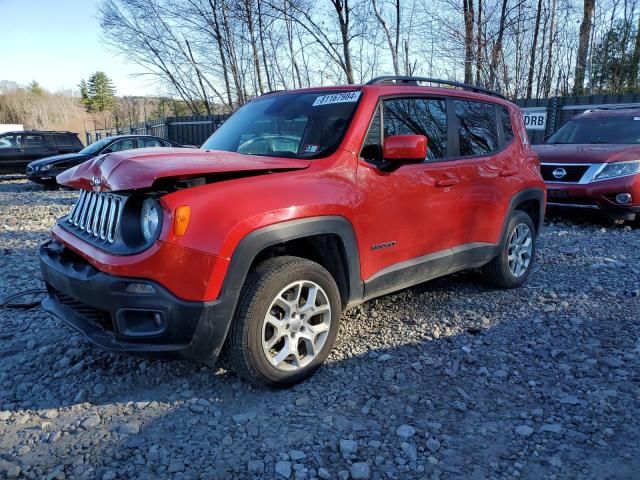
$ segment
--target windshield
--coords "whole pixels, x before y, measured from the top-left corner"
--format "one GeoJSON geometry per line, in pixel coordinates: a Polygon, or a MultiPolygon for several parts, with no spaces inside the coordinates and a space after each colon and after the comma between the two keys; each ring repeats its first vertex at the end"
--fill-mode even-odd
{"type": "Polygon", "coordinates": [[[566,123],[554,134],[548,140],[548,144],[640,144],[640,117],[600,117],[600,118],[573,120],[566,123]]]}
{"type": "Polygon", "coordinates": [[[81,150],[80,153],[85,154],[94,154],[99,152],[108,144],[114,139],[112,138],[108,137],[97,141],[86,147],[81,150]]]}
{"type": "Polygon", "coordinates": [[[245,105],[232,116],[202,145],[201,149],[210,150],[219,150],[253,155],[308,159],[325,156],[335,151],[343,137],[355,110],[361,91],[316,91],[267,96],[259,98],[245,105]]]}

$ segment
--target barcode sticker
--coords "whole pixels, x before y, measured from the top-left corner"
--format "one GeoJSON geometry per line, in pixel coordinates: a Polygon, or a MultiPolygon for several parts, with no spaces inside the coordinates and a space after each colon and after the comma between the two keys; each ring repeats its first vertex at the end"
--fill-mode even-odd
{"type": "Polygon", "coordinates": [[[359,99],[360,91],[352,91],[350,92],[338,93],[327,95],[320,96],[316,98],[312,106],[320,106],[329,104],[344,103],[348,103],[355,102],[359,99]]]}

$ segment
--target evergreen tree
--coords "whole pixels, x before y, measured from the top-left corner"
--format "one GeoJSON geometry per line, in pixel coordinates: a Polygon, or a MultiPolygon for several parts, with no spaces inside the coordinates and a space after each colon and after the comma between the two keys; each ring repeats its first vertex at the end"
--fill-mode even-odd
{"type": "Polygon", "coordinates": [[[34,95],[39,96],[43,94],[44,92],[43,88],[40,85],[37,81],[33,80],[27,87],[30,93],[34,95]]]}
{"type": "Polygon", "coordinates": [[[81,104],[87,112],[100,112],[111,111],[116,105],[115,89],[110,78],[103,72],[99,71],[90,76],[88,81],[82,80],[79,85],[81,97],[81,104]]]}
{"type": "Polygon", "coordinates": [[[92,107],[95,111],[100,112],[109,111],[113,109],[116,103],[115,90],[111,80],[104,72],[98,71],[91,76],[88,81],[88,92],[92,102],[92,107]]]}

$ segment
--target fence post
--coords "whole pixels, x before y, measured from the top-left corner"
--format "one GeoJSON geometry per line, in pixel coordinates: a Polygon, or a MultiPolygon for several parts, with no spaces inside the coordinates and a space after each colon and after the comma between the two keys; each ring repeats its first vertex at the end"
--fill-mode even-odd
{"type": "Polygon", "coordinates": [[[548,119],[545,131],[545,137],[554,133],[556,129],[557,116],[558,112],[558,97],[552,97],[549,103],[547,108],[548,112],[548,119]]]}

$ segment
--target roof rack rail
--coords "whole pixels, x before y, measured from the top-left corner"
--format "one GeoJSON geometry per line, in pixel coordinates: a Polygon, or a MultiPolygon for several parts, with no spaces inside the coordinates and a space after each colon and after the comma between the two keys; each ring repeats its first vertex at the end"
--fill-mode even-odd
{"type": "Polygon", "coordinates": [[[437,84],[475,92],[495,96],[499,98],[505,99],[505,96],[497,92],[480,86],[467,84],[459,82],[425,77],[401,76],[379,76],[381,77],[376,77],[366,83],[366,85],[371,85],[384,83],[403,84],[419,84],[417,82],[437,84]]]}
{"type": "Polygon", "coordinates": [[[595,111],[617,110],[632,109],[640,109],[640,105],[637,103],[626,105],[608,105],[596,106],[593,108],[587,109],[584,113],[595,111]]]}

